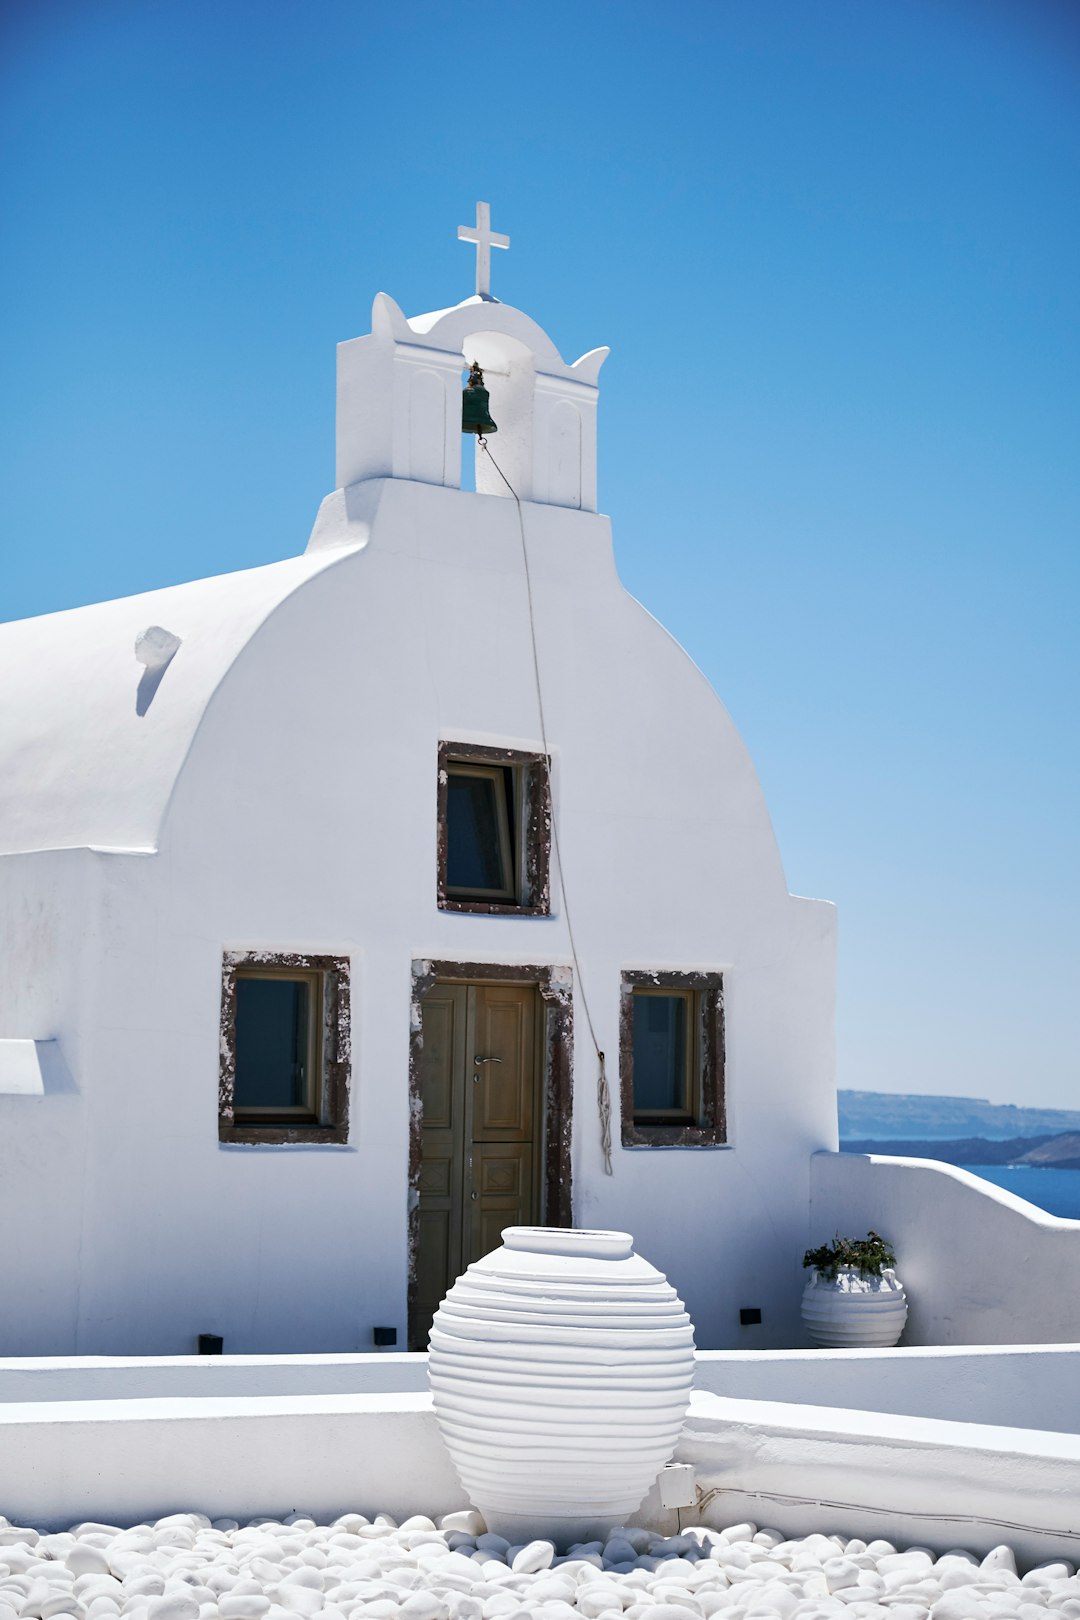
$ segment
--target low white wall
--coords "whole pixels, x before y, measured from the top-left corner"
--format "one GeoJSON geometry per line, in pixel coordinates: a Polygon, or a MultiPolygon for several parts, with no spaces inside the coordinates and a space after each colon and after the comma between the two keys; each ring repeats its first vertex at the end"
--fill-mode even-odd
{"type": "MultiPolygon", "coordinates": [[[[1080,1434],[1080,1346],[1076,1345],[930,1347],[869,1350],[697,1351],[695,1389],[731,1398],[824,1406],[1080,1434]]],[[[0,1403],[116,1401],[187,1397],[269,1397],[427,1393],[427,1354],[386,1352],[283,1356],[220,1356],[29,1358],[0,1359],[0,1403]]]]}
{"type": "MultiPolygon", "coordinates": [[[[1075,1561],[1080,1550],[1080,1439],[1074,1436],[792,1404],[735,1400],[700,1392],[694,1396],[675,1459],[693,1464],[703,1498],[699,1511],[685,1510],[683,1518],[719,1527],[746,1519],[800,1537],[815,1531],[886,1539],[899,1546],[923,1545],[939,1553],[957,1547],[983,1553],[1003,1542],[1011,1546],[1024,1566],[1062,1555],[1075,1561]]],[[[640,1522],[674,1529],[674,1515],[661,1513],[655,1488],[637,1517],[640,1522]]]]}
{"type": "Polygon", "coordinates": [[[1080,1434],[1080,1345],[1043,1345],[782,1351],[762,1352],[698,1351],[694,1388],[731,1398],[859,1409],[863,1411],[1080,1434]]]}
{"type": "MultiPolygon", "coordinates": [[[[184,1509],[244,1518],[306,1509],[325,1521],[346,1510],[441,1514],[464,1506],[464,1496],[437,1431],[426,1384],[426,1356],[357,1356],[113,1359],[0,1364],[0,1503],[10,1519],[52,1530],[86,1518],[124,1525],[184,1509]],[[238,1393],[276,1383],[291,1394],[238,1393]]],[[[683,1519],[721,1525],[747,1518],[799,1536],[820,1529],[944,1548],[986,1549],[1005,1540],[1028,1562],[1080,1554],[1080,1436],[783,1400],[737,1399],[698,1388],[675,1457],[694,1466],[705,1501],[683,1519]]],[[[1065,1404],[1080,1352],[1063,1352],[787,1353],[756,1357],[710,1352],[699,1357],[698,1382],[793,1392],[808,1385],[846,1399],[932,1400],[936,1383],[958,1395],[965,1377],[981,1359],[983,1390],[995,1380],[1018,1412],[1023,1377],[1046,1383],[1065,1404]]],[[[658,1529],[675,1529],[676,1517],[661,1510],[654,1490],[635,1519],[658,1529]]]]}
{"type": "Polygon", "coordinates": [[[324,1523],[345,1511],[442,1514],[468,1505],[437,1431],[429,1395],[396,1393],[357,1396],[209,1397],[19,1403],[0,1407],[0,1502],[8,1519],[41,1528],[62,1528],[87,1518],[123,1526],[172,1512],[197,1510],[215,1517],[280,1516],[302,1508],[324,1523]]]}
{"type": "Polygon", "coordinates": [[[344,1394],[427,1393],[427,1354],[398,1352],[274,1356],[240,1355],[211,1356],[0,1358],[0,1403],[83,1401],[189,1397],[311,1396],[344,1394]]]}
{"type": "Polygon", "coordinates": [[[897,1253],[897,1269],[908,1293],[910,1309],[903,1345],[1080,1343],[1080,1221],[1061,1220],[963,1170],[936,1161],[885,1156],[817,1152],[811,1160],[810,1243],[826,1241],[838,1232],[859,1237],[872,1227],[888,1238],[897,1253]]]}
{"type": "MultiPolygon", "coordinates": [[[[438,1434],[429,1396],[420,1394],[358,1396],[209,1397],[21,1403],[0,1407],[0,1499],[9,1518],[49,1530],[88,1518],[123,1525],[185,1509],[244,1518],[306,1509],[324,1522],[347,1510],[441,1514],[465,1506],[465,1498],[438,1434]]],[[[1080,1440],[1070,1436],[772,1402],[743,1401],[697,1393],[675,1457],[693,1465],[705,1501],[683,1519],[719,1526],[748,1518],[798,1536],[819,1530],[885,1537],[899,1545],[962,1546],[981,1552],[1004,1540],[1029,1564],[1061,1554],[1075,1558],[1080,1544],[1080,1440]]],[[[676,1516],[662,1512],[654,1490],[634,1521],[665,1530],[676,1528],[676,1516]]]]}

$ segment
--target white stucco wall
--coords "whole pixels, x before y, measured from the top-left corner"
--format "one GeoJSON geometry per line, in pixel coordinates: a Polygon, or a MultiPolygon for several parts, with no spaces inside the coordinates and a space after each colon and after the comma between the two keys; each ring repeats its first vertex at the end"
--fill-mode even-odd
{"type": "Polygon", "coordinates": [[[327,1522],[344,1511],[386,1511],[401,1519],[418,1512],[440,1515],[469,1505],[437,1432],[429,1394],[392,1394],[231,1398],[212,1397],[162,1398],[0,1406],[0,1487],[8,1514],[14,1521],[42,1528],[65,1528],[84,1519],[126,1525],[199,1506],[212,1516],[281,1517],[300,1508],[327,1522]]]}
{"type": "Polygon", "coordinates": [[[85,848],[0,858],[0,1031],[11,1037],[55,1042],[62,1061],[43,1070],[43,1093],[0,1094],[0,1225],[4,1231],[6,1256],[0,1264],[11,1342],[31,1347],[74,1347],[77,1340],[84,1201],[87,1170],[87,1109],[74,1075],[85,1072],[94,1012],[95,872],[102,859],[85,848]]]}
{"type": "Polygon", "coordinates": [[[825,1350],[699,1351],[694,1388],[734,1399],[834,1407],[961,1422],[1080,1434],[1080,1344],[825,1350]]]}
{"type": "MultiPolygon", "coordinates": [[[[87,841],[101,849],[19,856],[1,864],[12,909],[0,982],[0,1037],[58,1039],[75,1088],[67,1099],[0,1099],[22,1122],[0,1150],[0,1217],[37,1258],[34,1308],[0,1314],[0,1354],[188,1351],[199,1332],[222,1333],[231,1352],[367,1349],[374,1325],[406,1329],[409,1000],[414,959],[569,966],[571,954],[557,882],[550,918],[440,913],[436,905],[436,762],[439,739],[537,750],[541,745],[517,511],[511,500],[403,478],[372,478],[327,498],[303,559],[14,628],[42,684],[9,741],[7,848],[87,841]],[[347,1147],[222,1147],[217,1140],[218,1031],[222,951],[253,948],[348,955],[354,976],[351,1129],[347,1147]],[[180,648],[140,714],[132,639],[148,619],[181,637],[180,648]],[[43,904],[64,942],[29,957],[43,904]]],[[[834,910],[789,895],[759,781],[734,725],[697,668],[617,581],[608,520],[587,511],[527,502],[525,511],[559,831],[586,990],[614,1087],[614,1175],[602,1173],[594,1060],[577,987],[573,1165],[576,1222],[626,1228],[683,1293],[704,1345],[796,1343],[812,1152],[836,1146],[833,1068],[834,910]],[[620,973],[627,968],[724,970],[730,1146],[716,1149],[621,1149],[617,1064],[620,973]],[[761,1308],[761,1328],[739,1328],[739,1307],[761,1308]]],[[[0,1292],[19,1280],[18,1248],[0,1252],[0,1292]]]]}
{"type": "MultiPolygon", "coordinates": [[[[732,1399],[705,1393],[694,1395],[675,1458],[693,1465],[697,1483],[705,1496],[698,1522],[720,1526],[745,1520],[771,1526],[791,1536],[838,1532],[870,1541],[881,1536],[900,1548],[918,1544],[939,1553],[958,1547],[984,1554],[1003,1542],[1012,1547],[1022,1568],[1044,1560],[1076,1557],[1080,1492],[1080,1439],[1075,1435],[791,1403],[732,1399]]],[[[643,1523],[661,1518],[655,1488],[640,1512],[643,1523]]]]}
{"type": "MultiPolygon", "coordinates": [[[[264,1358],[204,1358],[205,1373],[192,1359],[161,1365],[69,1363],[31,1368],[0,1365],[0,1497],[13,1520],[58,1529],[85,1518],[125,1524],[195,1507],[212,1515],[280,1515],[300,1507],[327,1521],[343,1510],[439,1514],[465,1505],[437,1429],[429,1395],[415,1383],[426,1357],[303,1358],[275,1365],[264,1358]],[[125,1399],[109,1392],[105,1379],[115,1373],[130,1381],[125,1399]],[[337,1381],[351,1363],[352,1391],[337,1381]]],[[[718,1527],[746,1519],[799,1536],[818,1530],[946,1549],[958,1546],[984,1552],[1006,1540],[1024,1566],[1053,1557],[1075,1557],[1080,1476],[1080,1436],[999,1423],[991,1425],[775,1399],[744,1399],[698,1390],[674,1455],[692,1466],[703,1497],[698,1520],[718,1527]]],[[[677,1517],[661,1509],[655,1488],[632,1519],[672,1533],[677,1517]]],[[[778,1388],[789,1378],[793,1358],[765,1358],[778,1388]]],[[[986,1352],[987,1364],[1007,1381],[1009,1352],[986,1352]]],[[[953,1356],[949,1351],[926,1353],[940,1367],[953,1356]]],[[[861,1394],[872,1381],[858,1374],[861,1394]]]]}
{"type": "Polygon", "coordinates": [[[55,1403],[213,1396],[305,1396],[427,1393],[427,1353],[380,1352],[282,1356],[212,1355],[0,1358],[0,1403],[55,1403]]]}
{"type": "MultiPolygon", "coordinates": [[[[88,1006],[68,1055],[83,1112],[64,1140],[69,1155],[80,1142],[86,1168],[81,1197],[63,1183],[63,1220],[81,1257],[72,1331],[42,1330],[39,1317],[5,1318],[0,1337],[5,1352],[186,1351],[199,1331],[221,1332],[235,1351],[365,1348],[374,1325],[405,1327],[408,1001],[413,958],[569,963],[564,919],[445,914],[435,908],[435,760],[439,737],[533,747],[539,743],[520,546],[512,502],[387,480],[367,521],[365,544],[334,551],[322,526],[323,567],[275,608],[217,686],[174,787],[155,855],[74,855],[92,870],[80,992],[88,1006]],[[216,1141],[217,1035],[222,949],[251,947],[350,954],[354,973],[353,1130],[348,1148],[225,1148],[216,1141]]],[[[798,1259],[805,1241],[810,1152],[835,1142],[832,1081],[833,909],[788,896],[765,805],[745,748],[711,689],[670,637],[618,585],[605,518],[530,505],[528,523],[556,802],[586,984],[601,1043],[617,1053],[618,985],[622,967],[723,968],[726,972],[730,1149],[615,1151],[615,1175],[602,1175],[593,1062],[578,1027],[575,1109],[575,1218],[582,1224],[626,1226],[684,1293],[705,1344],[797,1342],[798,1259]],[[746,1222],[774,1234],[775,1268],[747,1259],[746,1222]],[[739,1330],[740,1305],[763,1308],[762,1329],[739,1330]]],[[[48,1152],[2,1183],[13,1219],[33,1226],[48,1152]]],[[[28,1033],[14,1011],[4,1033],[28,1033]]]]}
{"type": "Polygon", "coordinates": [[[1080,1221],[1061,1220],[959,1168],[935,1161],[884,1156],[821,1152],[813,1156],[811,1222],[814,1243],[825,1241],[836,1231],[859,1235],[872,1227],[890,1239],[897,1255],[897,1269],[909,1297],[909,1318],[902,1338],[905,1345],[1068,1343],[1080,1341],[1080,1221]]]}
{"type": "MultiPolygon", "coordinates": [[[[1080,1434],[1080,1345],[1023,1346],[862,1350],[697,1351],[694,1389],[736,1400],[841,1408],[967,1423],[1080,1434]]],[[[37,1357],[0,1359],[0,1403],[55,1403],[212,1396],[217,1397],[357,1395],[425,1392],[428,1388],[426,1353],[381,1352],[280,1356],[37,1357]]]]}

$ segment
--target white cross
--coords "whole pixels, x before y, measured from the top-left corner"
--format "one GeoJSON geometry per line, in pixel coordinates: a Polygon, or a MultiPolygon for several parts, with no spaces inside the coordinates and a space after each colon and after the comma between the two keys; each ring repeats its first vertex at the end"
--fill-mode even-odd
{"type": "Polygon", "coordinates": [[[458,226],[458,239],[476,244],[477,255],[476,264],[476,294],[483,298],[491,298],[490,286],[491,274],[490,247],[506,249],[510,246],[509,236],[492,232],[490,228],[490,205],[486,202],[477,202],[476,207],[476,227],[458,226]]]}

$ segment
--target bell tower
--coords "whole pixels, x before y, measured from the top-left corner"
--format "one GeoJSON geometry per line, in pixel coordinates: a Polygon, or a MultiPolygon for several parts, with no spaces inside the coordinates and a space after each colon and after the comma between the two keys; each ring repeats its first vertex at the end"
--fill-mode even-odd
{"type": "MultiPolygon", "coordinates": [[[[509,247],[509,239],[490,233],[490,209],[479,203],[476,228],[460,227],[459,236],[477,245],[477,292],[457,306],[408,319],[390,296],[379,292],[373,303],[371,334],[338,345],[336,486],[344,488],[373,479],[402,479],[460,489],[462,464],[461,395],[464,375],[475,361],[482,368],[499,437],[492,448],[504,473],[522,500],[592,512],[597,511],[597,410],[599,369],[610,350],[598,347],[568,366],[546,333],[528,316],[490,294],[490,247],[509,247]]],[[[477,456],[477,493],[509,498],[509,493],[488,457],[477,456]]]]}

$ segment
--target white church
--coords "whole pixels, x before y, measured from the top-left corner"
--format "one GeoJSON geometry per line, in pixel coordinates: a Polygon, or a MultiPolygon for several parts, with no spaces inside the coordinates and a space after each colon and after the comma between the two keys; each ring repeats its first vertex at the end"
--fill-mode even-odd
{"type": "Polygon", "coordinates": [[[569,364],[534,319],[490,295],[490,216],[477,215],[477,293],[454,307],[408,319],[386,294],[375,297],[371,333],[338,347],[337,474],[301,555],[265,566],[0,627],[0,890],[3,924],[0,988],[0,1355],[175,1354],[221,1339],[226,1352],[346,1351],[424,1345],[432,1310],[455,1276],[517,1222],[625,1228],[686,1299],[702,1347],[796,1345],[813,1153],[835,1149],[833,907],[790,895],[759,781],[731,719],[692,661],[618,581],[609,519],[597,511],[597,406],[602,347],[569,364]],[[477,364],[488,394],[471,399],[498,432],[462,434],[462,382],[477,364]],[[462,489],[462,456],[475,456],[475,490],[462,489]]]}

